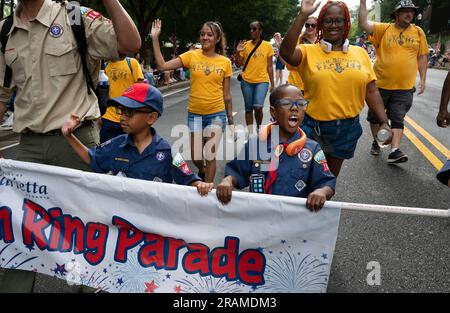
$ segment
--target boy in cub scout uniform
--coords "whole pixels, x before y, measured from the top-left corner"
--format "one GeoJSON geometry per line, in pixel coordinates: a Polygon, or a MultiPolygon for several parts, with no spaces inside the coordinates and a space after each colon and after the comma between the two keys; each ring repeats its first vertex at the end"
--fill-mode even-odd
{"type": "Polygon", "coordinates": [[[250,192],[307,198],[307,207],[311,210],[317,212],[323,207],[324,203],[334,195],[336,179],[328,167],[325,156],[317,142],[307,138],[303,131],[299,128],[303,120],[308,101],[304,99],[300,90],[294,86],[287,84],[276,88],[270,96],[270,110],[272,117],[276,122],[261,129],[256,144],[250,140],[246,145],[244,150],[245,155],[241,155],[226,165],[225,177],[217,188],[217,197],[224,204],[230,202],[233,188],[242,189],[250,185],[250,192]],[[258,145],[267,146],[267,155],[263,156],[258,145]],[[277,125],[279,132],[279,138],[274,134],[277,125]]]}

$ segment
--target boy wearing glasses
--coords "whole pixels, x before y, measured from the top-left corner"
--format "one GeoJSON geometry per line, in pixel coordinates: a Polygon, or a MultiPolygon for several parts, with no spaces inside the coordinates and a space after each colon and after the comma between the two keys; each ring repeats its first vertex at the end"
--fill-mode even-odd
{"type": "Polygon", "coordinates": [[[108,106],[116,106],[116,113],[120,115],[120,124],[125,134],[109,140],[98,147],[88,148],[84,145],[73,135],[73,131],[80,123],[79,117],[72,114],[69,120],[65,122],[62,128],[62,133],[72,147],[85,163],[90,165],[93,171],[99,173],[106,173],[111,171],[114,175],[160,182],[171,183],[174,179],[177,184],[195,186],[201,195],[207,195],[213,188],[213,183],[204,183],[197,175],[192,172],[179,153],[174,157],[172,157],[170,144],[158,134],[152,126],[163,113],[163,99],[159,90],[152,86],[144,83],[136,83],[120,97],[108,100],[108,106]]]}
{"type": "Polygon", "coordinates": [[[325,156],[317,142],[307,138],[305,134],[300,128],[308,102],[303,96],[300,90],[292,85],[286,84],[276,88],[270,96],[270,113],[275,122],[261,129],[258,138],[250,139],[241,155],[226,165],[225,177],[217,188],[217,198],[226,205],[231,199],[233,188],[242,189],[250,185],[250,192],[307,198],[307,207],[311,210],[317,212],[323,207],[324,203],[334,195],[336,179],[329,169],[325,156]]]}

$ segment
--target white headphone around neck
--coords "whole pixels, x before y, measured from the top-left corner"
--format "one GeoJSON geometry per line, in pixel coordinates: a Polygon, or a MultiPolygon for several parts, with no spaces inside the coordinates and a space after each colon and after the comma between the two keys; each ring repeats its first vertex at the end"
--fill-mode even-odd
{"type": "MultiPolygon", "coordinates": [[[[321,38],[320,45],[324,52],[329,53],[332,51],[332,44],[328,42],[321,38]]],[[[343,51],[344,53],[348,53],[349,46],[350,44],[348,39],[346,39],[343,45],[343,51]]]]}

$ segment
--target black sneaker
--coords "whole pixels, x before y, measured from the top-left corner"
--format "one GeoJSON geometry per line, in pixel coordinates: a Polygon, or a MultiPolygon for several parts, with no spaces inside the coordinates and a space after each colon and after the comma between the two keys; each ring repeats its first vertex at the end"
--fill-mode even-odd
{"type": "Polygon", "coordinates": [[[380,155],[381,153],[381,149],[377,142],[377,141],[374,140],[371,147],[370,154],[376,156],[380,155]]]}
{"type": "Polygon", "coordinates": [[[393,152],[390,153],[388,157],[388,163],[403,163],[408,161],[408,159],[407,155],[402,152],[398,149],[393,152]]]}

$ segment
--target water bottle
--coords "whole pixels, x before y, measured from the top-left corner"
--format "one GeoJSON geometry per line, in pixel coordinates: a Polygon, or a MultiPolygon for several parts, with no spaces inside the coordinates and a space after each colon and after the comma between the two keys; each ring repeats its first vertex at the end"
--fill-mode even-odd
{"type": "Polygon", "coordinates": [[[385,129],[380,129],[378,133],[377,134],[377,140],[382,143],[383,143],[391,137],[391,135],[389,131],[385,129]]]}
{"type": "Polygon", "coordinates": [[[109,98],[109,79],[104,70],[102,69],[99,74],[99,80],[96,93],[98,98],[99,108],[100,106],[101,115],[103,115],[106,111],[107,105],[106,103],[109,98]]]}

